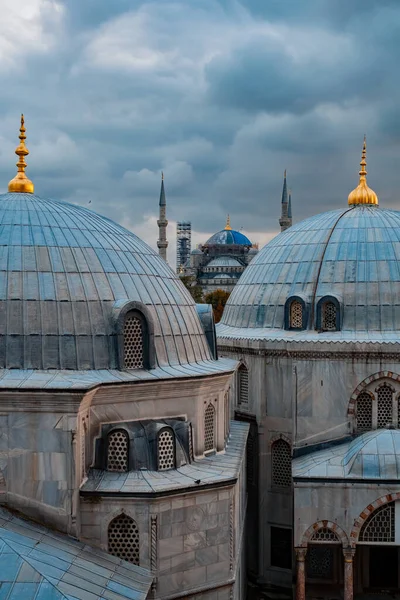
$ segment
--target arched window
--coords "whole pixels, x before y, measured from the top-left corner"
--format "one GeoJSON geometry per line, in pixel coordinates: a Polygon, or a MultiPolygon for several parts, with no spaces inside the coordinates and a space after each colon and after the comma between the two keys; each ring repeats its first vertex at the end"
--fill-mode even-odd
{"type": "Polygon", "coordinates": [[[125,472],[128,471],[128,459],[129,443],[127,433],[121,430],[111,432],[108,436],[107,453],[107,471],[125,472]]]}
{"type": "Polygon", "coordinates": [[[336,331],[340,330],[340,304],[336,297],[330,296],[326,296],[318,300],[316,312],[316,329],[320,331],[336,331]]]}
{"type": "Polygon", "coordinates": [[[366,431],[370,431],[372,428],[372,399],[371,395],[367,392],[361,392],[358,397],[356,403],[356,429],[358,433],[366,431]]]}
{"type": "Polygon", "coordinates": [[[340,540],[335,532],[325,527],[323,527],[314,532],[309,542],[318,543],[340,543],[340,540]]]}
{"type": "Polygon", "coordinates": [[[322,308],[321,330],[326,331],[337,331],[337,319],[338,313],[336,304],[330,301],[323,303],[322,308]]]}
{"type": "Polygon", "coordinates": [[[289,443],[282,439],[274,441],[271,448],[272,460],[272,484],[276,486],[286,487],[290,487],[292,483],[291,449],[289,443]]]}
{"type": "Polygon", "coordinates": [[[126,514],[121,514],[113,519],[110,523],[108,529],[108,552],[113,555],[139,566],[139,531],[136,522],[126,514]]]}
{"type": "Polygon", "coordinates": [[[238,381],[239,401],[239,405],[248,405],[248,370],[245,365],[240,365],[238,372],[238,381]]]}
{"type": "Polygon", "coordinates": [[[393,389],[387,384],[385,383],[379,387],[377,391],[377,428],[385,428],[391,425],[393,421],[393,389]]]}
{"type": "Polygon", "coordinates": [[[204,452],[216,449],[215,448],[215,410],[214,406],[210,403],[205,411],[204,418],[204,452]]]}
{"type": "Polygon", "coordinates": [[[395,542],[395,503],[391,502],[378,508],[370,515],[361,528],[359,539],[360,542],[395,542]]]}
{"type": "Polygon", "coordinates": [[[163,429],[158,435],[158,469],[162,470],[175,469],[175,440],[173,432],[169,429],[163,429]]]}
{"type": "Polygon", "coordinates": [[[127,314],[125,318],[123,335],[124,341],[124,365],[126,369],[139,369],[144,368],[144,324],[142,318],[134,312],[132,312],[127,314]]]}
{"type": "Polygon", "coordinates": [[[303,329],[303,307],[302,303],[298,300],[294,300],[290,305],[290,310],[289,325],[290,329],[303,329]]]}

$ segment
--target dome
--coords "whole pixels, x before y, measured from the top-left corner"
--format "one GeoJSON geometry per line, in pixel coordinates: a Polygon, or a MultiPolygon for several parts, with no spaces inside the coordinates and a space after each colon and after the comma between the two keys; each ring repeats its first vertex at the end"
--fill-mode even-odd
{"type": "Polygon", "coordinates": [[[312,452],[293,460],[293,477],[323,478],[378,479],[400,479],[400,430],[387,430],[382,429],[368,432],[350,441],[331,448],[312,452]]]}
{"type": "Polygon", "coordinates": [[[208,264],[207,262],[206,268],[211,267],[242,267],[243,269],[243,265],[237,260],[232,257],[221,256],[211,260],[208,264]]]}
{"type": "Polygon", "coordinates": [[[39,197],[31,193],[7,193],[0,196],[0,312],[2,316],[0,331],[0,368],[31,369],[118,369],[116,320],[121,309],[129,303],[139,303],[150,319],[154,330],[156,366],[185,364],[210,359],[210,351],[196,311],[195,303],[186,289],[167,264],[138,237],[110,220],[82,207],[39,197]]]}
{"type": "Polygon", "coordinates": [[[240,245],[252,247],[252,244],[248,238],[243,234],[237,231],[230,229],[231,230],[224,229],[211,236],[205,244],[205,246],[218,245],[240,245]]]}
{"type": "Polygon", "coordinates": [[[296,339],[313,337],[319,340],[346,337],[350,339],[366,339],[388,337],[397,342],[398,336],[391,333],[400,331],[400,212],[367,205],[360,204],[332,211],[309,218],[291,227],[274,238],[252,259],[233,291],[225,308],[218,332],[219,337],[253,337],[262,338],[286,335],[296,339]],[[315,331],[315,314],[318,301],[327,295],[334,296],[340,304],[342,323],[339,331],[319,333],[315,331]],[[284,312],[286,300],[295,295],[300,296],[309,308],[305,331],[284,331],[284,312]]]}

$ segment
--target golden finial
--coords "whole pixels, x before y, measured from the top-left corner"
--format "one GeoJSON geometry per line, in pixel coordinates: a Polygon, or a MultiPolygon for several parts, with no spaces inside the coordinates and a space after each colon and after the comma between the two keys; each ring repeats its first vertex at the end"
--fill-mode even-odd
{"type": "Polygon", "coordinates": [[[373,190],[368,187],[366,177],[367,173],[366,166],[367,165],[366,158],[366,137],[364,134],[364,138],[362,154],[360,165],[359,178],[359,185],[349,194],[348,199],[348,204],[351,205],[367,204],[368,205],[378,205],[379,203],[378,198],[376,194],[373,190]]]}
{"type": "Polygon", "coordinates": [[[284,173],[284,178],[285,180],[287,175],[287,171],[285,168],[284,173]]]}
{"type": "Polygon", "coordinates": [[[34,193],[34,185],[27,177],[25,173],[26,163],[25,158],[29,153],[29,152],[25,145],[26,134],[25,134],[26,130],[24,124],[24,115],[21,113],[21,122],[19,140],[20,138],[20,143],[14,153],[20,158],[16,164],[18,170],[17,175],[9,182],[8,189],[9,192],[27,193],[34,193]]]}
{"type": "Polygon", "coordinates": [[[162,176],[161,178],[163,182],[164,180],[164,174],[162,170],[162,175],[161,173],[162,176]]]}
{"type": "Polygon", "coordinates": [[[226,224],[225,226],[225,230],[232,230],[232,228],[230,224],[230,216],[228,213],[227,218],[226,224]]]}

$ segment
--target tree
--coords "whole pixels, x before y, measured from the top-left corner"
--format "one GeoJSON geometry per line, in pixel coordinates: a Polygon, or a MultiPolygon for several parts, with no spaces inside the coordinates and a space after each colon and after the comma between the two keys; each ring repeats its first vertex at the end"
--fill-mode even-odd
{"type": "Polygon", "coordinates": [[[188,290],[192,297],[196,303],[204,303],[203,292],[201,286],[197,285],[194,277],[189,275],[184,275],[179,277],[182,282],[188,290]]]}
{"type": "Polygon", "coordinates": [[[221,320],[224,308],[230,295],[230,293],[220,289],[218,289],[213,292],[208,293],[205,297],[205,303],[211,304],[213,308],[214,317],[216,324],[221,320]]]}

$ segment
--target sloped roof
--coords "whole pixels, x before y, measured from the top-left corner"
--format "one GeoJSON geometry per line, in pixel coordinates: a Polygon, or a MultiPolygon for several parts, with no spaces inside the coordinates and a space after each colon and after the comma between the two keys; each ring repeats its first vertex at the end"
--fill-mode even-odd
{"type": "Polygon", "coordinates": [[[52,531],[15,516],[5,509],[0,508],[0,598],[20,600],[143,600],[147,597],[152,581],[152,576],[149,571],[119,559],[105,552],[78,542],[72,538],[52,531]]]}
{"type": "Polygon", "coordinates": [[[400,430],[387,430],[381,429],[365,433],[353,440],[328,449],[316,451],[293,460],[293,477],[300,478],[313,478],[329,479],[333,478],[346,479],[359,479],[400,480],[400,430]]]}

